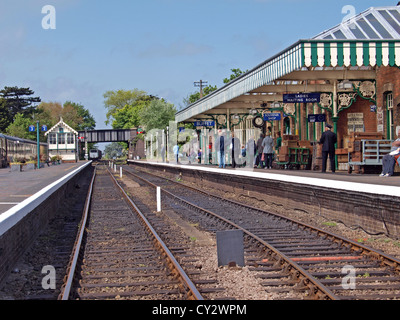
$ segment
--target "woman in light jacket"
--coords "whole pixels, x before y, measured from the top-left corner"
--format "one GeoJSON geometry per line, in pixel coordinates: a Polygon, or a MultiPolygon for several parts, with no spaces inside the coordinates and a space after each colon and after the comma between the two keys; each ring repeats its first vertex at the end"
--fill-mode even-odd
{"type": "Polygon", "coordinates": [[[262,166],[263,169],[265,165],[265,169],[272,169],[273,153],[274,152],[273,149],[274,141],[271,136],[271,134],[272,133],[268,132],[262,143],[263,151],[264,161],[261,162],[262,166]]]}

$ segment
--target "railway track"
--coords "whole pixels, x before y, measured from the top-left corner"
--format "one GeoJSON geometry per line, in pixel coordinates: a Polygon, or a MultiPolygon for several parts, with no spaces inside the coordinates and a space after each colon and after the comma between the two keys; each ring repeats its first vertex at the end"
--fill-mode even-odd
{"type": "MultiPolygon", "coordinates": [[[[139,209],[128,197],[108,171],[105,166],[100,166],[93,177],[91,189],[86,200],[85,215],[75,245],[75,250],[72,256],[59,299],[63,300],[72,299],[149,299],[153,300],[172,299],[192,299],[203,300],[202,296],[161,239],[139,209]]],[[[184,248],[174,248],[178,251],[184,248]]]]}
{"type": "Polygon", "coordinates": [[[221,198],[203,191],[189,187],[180,183],[137,170],[133,171],[130,166],[125,172],[142,181],[162,188],[164,198],[186,208],[180,211],[185,218],[200,225],[204,228],[213,231],[217,229],[215,221],[217,218],[223,224],[243,231],[248,242],[256,243],[263,252],[263,259],[248,259],[247,262],[263,281],[262,283],[268,292],[295,292],[294,299],[300,299],[352,300],[357,299],[400,299],[400,260],[353,241],[311,226],[237,202],[221,198]]]}

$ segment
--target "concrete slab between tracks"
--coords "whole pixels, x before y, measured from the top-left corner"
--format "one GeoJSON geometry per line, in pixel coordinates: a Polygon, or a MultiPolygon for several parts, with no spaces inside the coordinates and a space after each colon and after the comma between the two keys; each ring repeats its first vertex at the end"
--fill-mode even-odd
{"type": "Polygon", "coordinates": [[[332,174],[308,171],[270,170],[239,168],[241,169],[223,169],[211,166],[199,165],[185,165],[131,160],[127,163],[151,168],[155,171],[160,171],[173,177],[179,174],[182,180],[202,184],[211,189],[233,194],[237,197],[244,197],[265,203],[265,207],[272,211],[279,213],[290,211],[321,215],[330,220],[341,222],[350,227],[359,227],[371,234],[384,234],[396,238],[400,238],[400,218],[399,214],[400,200],[400,177],[381,178],[376,175],[364,175],[332,174]]]}

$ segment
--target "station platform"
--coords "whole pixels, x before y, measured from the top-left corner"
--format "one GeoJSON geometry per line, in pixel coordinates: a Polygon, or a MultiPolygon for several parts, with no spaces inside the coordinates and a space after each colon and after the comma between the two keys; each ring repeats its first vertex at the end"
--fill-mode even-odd
{"type": "Polygon", "coordinates": [[[319,187],[324,187],[339,190],[343,190],[359,192],[364,192],[369,194],[384,195],[400,197],[400,173],[390,177],[381,177],[377,174],[358,174],[356,173],[348,174],[347,171],[333,173],[329,172],[323,173],[319,171],[304,170],[288,169],[289,170],[279,169],[240,168],[231,168],[229,165],[224,168],[220,168],[216,165],[192,164],[181,164],[156,162],[141,160],[128,160],[129,163],[147,163],[152,165],[167,166],[192,170],[208,171],[230,175],[257,178],[286,182],[297,184],[311,185],[319,187]]]}
{"type": "Polygon", "coordinates": [[[44,167],[38,170],[30,170],[18,172],[13,172],[8,168],[0,169],[0,216],[8,210],[17,205],[37,193],[81,166],[87,163],[87,161],[82,161],[75,163],[63,163],[59,165],[52,165],[44,167]]]}
{"type": "Polygon", "coordinates": [[[187,164],[166,163],[136,160],[129,160],[128,165],[142,167],[154,172],[173,178],[179,176],[181,181],[192,183],[205,186],[208,190],[215,190],[219,193],[224,193],[236,199],[244,198],[262,204],[266,210],[279,214],[298,213],[323,217],[328,220],[340,222],[351,228],[361,228],[369,234],[383,234],[395,238],[400,238],[400,218],[399,214],[400,200],[400,176],[381,177],[377,174],[350,174],[346,172],[328,173],[305,170],[262,169],[244,168],[219,168],[215,165],[187,164]]]}

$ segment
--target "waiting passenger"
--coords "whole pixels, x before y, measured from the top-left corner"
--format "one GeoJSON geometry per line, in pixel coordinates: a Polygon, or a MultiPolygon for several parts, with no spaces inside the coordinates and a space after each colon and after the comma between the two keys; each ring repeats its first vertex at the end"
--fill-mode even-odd
{"type": "Polygon", "coordinates": [[[259,139],[257,141],[256,147],[257,153],[255,163],[255,167],[260,167],[261,165],[261,159],[263,152],[263,150],[262,143],[264,139],[264,135],[265,134],[261,133],[259,139]]]}
{"type": "Polygon", "coordinates": [[[394,172],[394,168],[396,163],[400,157],[400,138],[398,137],[392,144],[392,148],[390,153],[383,156],[382,161],[382,173],[379,175],[382,177],[386,177],[393,176],[394,172]]]}
{"type": "Polygon", "coordinates": [[[269,132],[268,131],[262,143],[263,150],[264,162],[262,160],[261,164],[263,169],[265,165],[265,169],[272,169],[273,153],[274,152],[273,149],[274,141],[271,136],[271,133],[269,132]]]}

